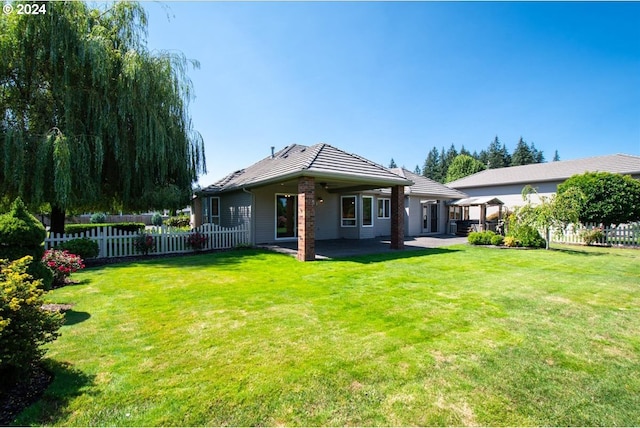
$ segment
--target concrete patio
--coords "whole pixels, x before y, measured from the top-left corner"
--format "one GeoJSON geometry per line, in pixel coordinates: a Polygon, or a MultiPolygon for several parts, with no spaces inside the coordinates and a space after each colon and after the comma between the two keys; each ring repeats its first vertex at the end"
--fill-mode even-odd
{"type": "MultiPolygon", "coordinates": [[[[315,242],[316,260],[331,259],[373,254],[392,253],[420,250],[420,249],[444,247],[457,244],[468,243],[467,238],[450,235],[435,235],[431,236],[406,237],[404,241],[404,249],[400,250],[392,250],[390,247],[390,237],[384,237],[371,239],[351,240],[347,239],[327,240],[320,240],[315,242]]],[[[281,253],[288,254],[296,257],[298,241],[290,241],[277,244],[271,244],[259,245],[258,247],[281,253]]]]}

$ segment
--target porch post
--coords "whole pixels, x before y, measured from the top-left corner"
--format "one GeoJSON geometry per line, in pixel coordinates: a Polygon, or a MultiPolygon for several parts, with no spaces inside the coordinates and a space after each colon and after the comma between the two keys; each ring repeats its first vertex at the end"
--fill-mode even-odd
{"type": "Polygon", "coordinates": [[[301,261],[311,261],[315,260],[315,179],[312,177],[301,177],[298,181],[298,242],[297,259],[301,261]]]}
{"type": "Polygon", "coordinates": [[[404,186],[400,185],[391,187],[391,241],[390,248],[400,250],[404,248],[404,186]]]}
{"type": "Polygon", "coordinates": [[[480,231],[485,231],[486,229],[486,204],[481,204],[480,207],[480,221],[479,228],[480,226],[480,231]]]}

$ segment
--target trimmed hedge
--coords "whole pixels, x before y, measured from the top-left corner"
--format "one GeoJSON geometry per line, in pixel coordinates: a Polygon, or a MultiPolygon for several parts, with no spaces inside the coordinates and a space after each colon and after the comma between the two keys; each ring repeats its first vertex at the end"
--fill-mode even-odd
{"type": "Polygon", "coordinates": [[[54,248],[60,250],[66,250],[70,252],[68,253],[74,254],[79,256],[83,259],[88,259],[97,257],[99,254],[99,247],[98,243],[88,238],[78,238],[59,244],[54,248]]]}
{"type": "Polygon", "coordinates": [[[468,242],[473,245],[492,245],[493,238],[497,236],[495,232],[491,231],[486,231],[482,232],[471,232],[468,236],[468,242]]]}
{"type": "Polygon", "coordinates": [[[69,224],[65,226],[65,234],[86,234],[90,231],[94,229],[109,226],[114,229],[123,231],[128,232],[139,232],[144,230],[146,226],[144,223],[101,223],[99,224],[69,224]]]}

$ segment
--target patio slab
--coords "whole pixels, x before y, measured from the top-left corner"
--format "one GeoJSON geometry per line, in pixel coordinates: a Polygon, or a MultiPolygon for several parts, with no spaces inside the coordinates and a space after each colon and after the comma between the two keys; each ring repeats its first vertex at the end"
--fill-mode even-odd
{"type": "MultiPolygon", "coordinates": [[[[432,236],[409,237],[405,238],[403,250],[392,250],[390,247],[390,237],[385,237],[359,240],[353,239],[320,240],[315,242],[316,260],[331,259],[355,256],[419,250],[427,248],[433,248],[444,247],[468,242],[466,237],[461,237],[450,235],[434,235],[432,236]]],[[[258,247],[281,253],[287,254],[295,256],[297,252],[297,241],[291,241],[274,244],[259,245],[258,247]]]]}

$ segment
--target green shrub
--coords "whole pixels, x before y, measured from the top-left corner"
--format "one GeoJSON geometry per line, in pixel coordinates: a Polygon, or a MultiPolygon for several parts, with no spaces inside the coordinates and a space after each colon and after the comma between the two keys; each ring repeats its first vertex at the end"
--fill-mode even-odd
{"type": "Polygon", "coordinates": [[[164,224],[171,227],[177,227],[181,228],[190,227],[190,216],[181,215],[179,216],[174,216],[169,218],[164,221],[164,224]]]}
{"type": "Polygon", "coordinates": [[[492,239],[497,235],[492,231],[484,231],[482,232],[471,232],[468,236],[468,242],[473,245],[492,245],[492,239]]]}
{"type": "Polygon", "coordinates": [[[500,246],[503,244],[504,238],[500,235],[495,234],[491,239],[491,244],[495,246],[500,246]]]}
{"type": "Polygon", "coordinates": [[[106,214],[102,213],[94,213],[90,218],[90,222],[91,224],[95,224],[106,223],[106,214]]]}
{"type": "Polygon", "coordinates": [[[66,250],[73,254],[79,255],[82,259],[88,259],[97,257],[99,254],[99,247],[98,243],[88,238],[77,238],[63,243],[56,246],[55,249],[62,250],[66,250]]]}
{"type": "Polygon", "coordinates": [[[158,213],[154,213],[152,216],[151,221],[152,225],[157,226],[162,226],[163,224],[163,220],[162,215],[161,215],[158,213]]]}
{"type": "Polygon", "coordinates": [[[44,292],[41,288],[41,280],[35,280],[26,273],[28,266],[33,260],[29,255],[18,260],[11,262],[0,260],[0,391],[16,380],[44,355],[45,351],[41,346],[56,339],[63,319],[59,313],[42,310],[43,301],[42,296],[44,292]]]}
{"type": "Polygon", "coordinates": [[[141,233],[134,239],[134,247],[138,253],[145,255],[149,255],[147,254],[155,249],[156,245],[154,237],[151,234],[141,233]]]}
{"type": "Polygon", "coordinates": [[[44,248],[43,243],[47,234],[45,229],[41,222],[28,212],[26,207],[19,197],[12,204],[9,212],[0,216],[0,259],[15,260],[19,259],[25,256],[31,256],[35,262],[31,263],[28,269],[28,273],[35,278],[42,280],[42,284],[45,289],[49,289],[52,283],[53,277],[49,269],[44,266],[40,261],[44,253],[44,248]]]}
{"type": "Polygon", "coordinates": [[[145,229],[146,225],[143,223],[128,223],[111,223],[89,224],[70,224],[65,226],[65,234],[69,235],[73,234],[77,234],[88,235],[90,231],[97,228],[106,227],[111,227],[116,230],[119,230],[127,232],[139,232],[145,229]]]}
{"type": "Polygon", "coordinates": [[[522,246],[526,247],[539,248],[543,248],[547,245],[545,240],[534,227],[527,225],[519,225],[516,229],[515,236],[522,246]]]}
{"type": "Polygon", "coordinates": [[[514,236],[506,236],[503,242],[505,246],[510,247],[515,247],[519,246],[519,242],[517,240],[514,236]]]}
{"type": "Polygon", "coordinates": [[[581,235],[582,239],[586,245],[591,245],[595,243],[598,243],[604,239],[604,234],[602,228],[595,228],[593,229],[584,231],[581,235]]]}

